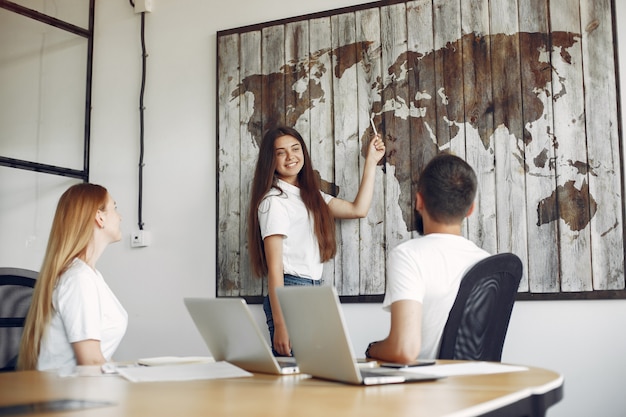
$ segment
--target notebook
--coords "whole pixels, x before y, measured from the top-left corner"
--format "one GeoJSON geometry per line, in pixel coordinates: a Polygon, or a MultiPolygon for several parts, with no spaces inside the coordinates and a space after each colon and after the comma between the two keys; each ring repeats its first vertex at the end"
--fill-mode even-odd
{"type": "Polygon", "coordinates": [[[276,290],[286,323],[294,354],[301,372],[319,378],[360,385],[372,385],[421,381],[431,381],[441,377],[380,367],[367,369],[359,367],[348,337],[341,307],[335,288],[331,286],[288,286],[276,288],[276,290]]]}
{"type": "Polygon", "coordinates": [[[198,330],[203,338],[215,361],[227,361],[250,372],[256,372],[274,374],[291,374],[299,372],[295,359],[291,357],[274,357],[268,344],[256,323],[244,299],[238,298],[185,298],[184,302],[198,330]]]}

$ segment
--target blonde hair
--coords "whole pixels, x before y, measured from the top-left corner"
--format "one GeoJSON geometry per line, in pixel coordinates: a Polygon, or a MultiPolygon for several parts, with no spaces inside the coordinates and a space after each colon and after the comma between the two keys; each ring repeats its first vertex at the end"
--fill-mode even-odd
{"type": "Polygon", "coordinates": [[[20,346],[17,365],[17,370],[29,370],[36,369],[42,340],[53,314],[52,295],[61,275],[66,271],[76,257],[85,260],[87,247],[93,236],[95,217],[98,210],[104,210],[107,202],[108,192],[104,187],[94,184],[83,183],[72,186],[64,192],[58,202],[42,266],[35,286],[30,308],[25,323],[20,346]]]}

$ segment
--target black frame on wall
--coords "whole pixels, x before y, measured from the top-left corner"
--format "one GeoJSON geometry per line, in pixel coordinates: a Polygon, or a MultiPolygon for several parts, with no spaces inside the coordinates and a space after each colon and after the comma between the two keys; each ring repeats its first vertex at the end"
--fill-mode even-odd
{"type": "Polygon", "coordinates": [[[10,11],[23,16],[85,38],[87,43],[86,81],[85,94],[85,110],[83,160],[83,169],[79,170],[66,167],[44,164],[36,162],[0,156],[0,166],[20,169],[79,179],[88,182],[89,178],[90,125],[91,121],[91,102],[94,32],[95,0],[89,0],[89,7],[88,28],[84,28],[6,0],[0,0],[0,8],[10,11]]]}

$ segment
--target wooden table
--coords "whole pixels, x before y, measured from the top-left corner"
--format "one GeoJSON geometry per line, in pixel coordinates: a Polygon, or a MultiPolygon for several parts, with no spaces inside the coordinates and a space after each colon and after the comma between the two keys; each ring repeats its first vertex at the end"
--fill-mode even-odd
{"type": "Polygon", "coordinates": [[[563,378],[556,372],[532,367],[527,371],[497,374],[447,377],[438,381],[363,387],[314,379],[304,375],[280,376],[256,374],[252,377],[178,382],[156,382],[132,383],[118,376],[58,377],[55,373],[35,371],[0,373],[0,408],[4,406],[62,399],[104,401],[111,405],[71,412],[46,412],[45,416],[110,416],[155,417],[232,416],[313,417],[356,416],[360,417],[441,416],[543,416],[547,408],[559,401],[563,395],[563,378]]]}

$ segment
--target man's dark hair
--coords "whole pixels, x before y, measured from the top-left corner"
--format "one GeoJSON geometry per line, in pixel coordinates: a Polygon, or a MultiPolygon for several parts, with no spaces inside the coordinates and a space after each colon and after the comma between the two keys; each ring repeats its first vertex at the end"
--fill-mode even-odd
{"type": "Polygon", "coordinates": [[[418,181],[417,190],[421,196],[428,214],[437,222],[449,224],[459,222],[464,219],[476,196],[477,184],[477,179],[474,171],[470,165],[462,159],[449,153],[441,153],[434,157],[423,170],[418,181]]]}

